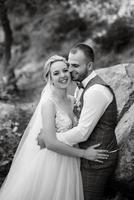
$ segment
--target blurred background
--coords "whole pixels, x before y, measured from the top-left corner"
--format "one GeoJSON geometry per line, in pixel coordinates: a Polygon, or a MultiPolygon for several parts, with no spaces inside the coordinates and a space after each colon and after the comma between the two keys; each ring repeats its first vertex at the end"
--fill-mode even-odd
{"type": "MultiPolygon", "coordinates": [[[[120,63],[134,62],[134,20],[133,22],[134,14],[134,0],[119,0],[121,1],[113,0],[85,0],[81,1],[77,0],[26,0],[21,1],[17,0],[0,0],[0,45],[0,81],[10,86],[8,90],[19,89],[30,88],[40,86],[42,77],[36,83],[35,78],[42,72],[44,61],[51,55],[55,54],[60,54],[67,56],[70,49],[73,45],[79,42],[84,42],[91,45],[95,51],[96,59],[95,64],[96,68],[108,67],[120,63]],[[27,87],[26,81],[30,82],[29,87],[27,87]]],[[[0,98],[4,96],[1,91],[0,98]]]]}
{"type": "Polygon", "coordinates": [[[122,63],[134,63],[134,0],[85,0],[81,1],[77,0],[21,0],[0,0],[0,110],[1,114],[0,121],[0,184],[3,181],[8,171],[15,151],[19,141],[39,99],[41,91],[44,86],[43,75],[43,65],[48,57],[55,54],[59,54],[67,57],[69,51],[74,44],[81,42],[91,45],[94,49],[95,53],[95,69],[106,68],[122,63]]]}

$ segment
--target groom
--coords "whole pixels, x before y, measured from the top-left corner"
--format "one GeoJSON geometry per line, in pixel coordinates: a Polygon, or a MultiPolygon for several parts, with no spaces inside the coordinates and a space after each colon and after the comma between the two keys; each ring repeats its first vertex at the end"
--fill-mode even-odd
{"type": "Polygon", "coordinates": [[[117,149],[117,143],[115,135],[115,128],[117,121],[117,108],[115,96],[111,88],[95,73],[94,68],[94,53],[91,47],[85,44],[79,44],[72,48],[69,54],[68,61],[70,65],[70,69],[72,80],[78,83],[75,93],[76,102],[75,107],[75,113],[79,118],[79,122],[77,126],[65,132],[57,134],[58,140],[72,146],[79,143],[80,148],[85,149],[92,145],[99,143],[101,144],[100,149],[106,149],[110,152],[109,154],[109,158],[102,163],[91,161],[85,159],[81,159],[81,170],[83,182],[84,194],[84,200],[102,200],[103,196],[106,185],[109,178],[112,174],[114,170],[116,165],[118,152],[117,149]]]}

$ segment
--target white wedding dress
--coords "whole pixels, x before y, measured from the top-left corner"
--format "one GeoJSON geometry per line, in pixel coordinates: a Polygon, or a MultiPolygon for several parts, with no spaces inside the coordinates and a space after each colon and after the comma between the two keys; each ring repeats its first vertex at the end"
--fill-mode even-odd
{"type": "MultiPolygon", "coordinates": [[[[34,158],[30,161],[28,166],[25,166],[24,172],[14,183],[13,187],[8,190],[3,196],[2,200],[84,200],[83,193],[83,189],[80,170],[80,159],[72,157],[65,156],[49,150],[45,148],[46,149],[39,150],[36,154],[34,158]]],[[[74,126],[72,121],[68,115],[62,110],[56,106],[56,114],[55,121],[57,132],[62,132],[66,131],[74,126]]]]}

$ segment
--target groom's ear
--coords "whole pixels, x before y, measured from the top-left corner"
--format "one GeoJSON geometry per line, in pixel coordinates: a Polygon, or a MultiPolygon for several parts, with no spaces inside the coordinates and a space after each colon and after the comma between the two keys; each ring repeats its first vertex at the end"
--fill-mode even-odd
{"type": "Polygon", "coordinates": [[[88,64],[89,70],[93,70],[93,62],[90,61],[88,64]]]}

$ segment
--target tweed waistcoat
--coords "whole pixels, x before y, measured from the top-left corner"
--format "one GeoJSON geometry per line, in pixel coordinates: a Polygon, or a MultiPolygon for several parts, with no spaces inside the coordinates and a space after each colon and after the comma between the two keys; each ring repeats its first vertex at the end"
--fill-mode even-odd
{"type": "MultiPolygon", "coordinates": [[[[81,105],[79,115],[80,115],[83,105],[83,98],[84,94],[89,88],[95,84],[100,84],[106,87],[111,91],[113,95],[113,99],[111,103],[108,106],[104,113],[101,117],[94,129],[87,140],[83,142],[79,143],[80,148],[85,149],[95,144],[101,144],[99,148],[101,149],[105,149],[111,151],[117,149],[117,142],[115,134],[115,129],[117,122],[117,106],[115,96],[113,91],[99,76],[95,76],[92,80],[89,81],[82,94],[80,99],[81,105]]],[[[94,168],[104,168],[109,167],[114,164],[114,160],[117,158],[117,152],[113,153],[111,153],[108,160],[104,161],[103,165],[92,161],[89,161],[85,159],[81,159],[81,166],[85,168],[91,167],[94,168]]]]}

